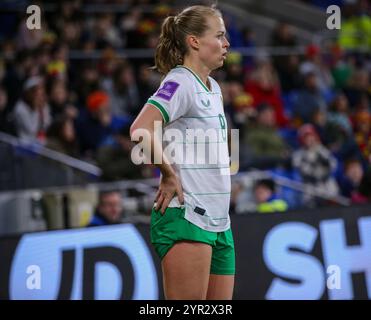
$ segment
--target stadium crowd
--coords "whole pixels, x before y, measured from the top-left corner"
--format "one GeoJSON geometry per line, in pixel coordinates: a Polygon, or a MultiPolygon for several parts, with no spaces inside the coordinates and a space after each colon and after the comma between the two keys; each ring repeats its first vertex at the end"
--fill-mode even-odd
{"type": "MultiPolygon", "coordinates": [[[[1,39],[0,78],[0,130],[71,156],[95,163],[103,170],[102,180],[107,181],[153,177],[159,173],[154,168],[135,166],[130,159],[130,151],[133,146],[129,136],[129,126],[149,97],[158,87],[162,77],[150,68],[153,64],[153,58],[126,58],[126,49],[155,49],[162,20],[173,11],[172,1],[124,1],[128,9],[115,12],[90,12],[81,10],[83,3],[77,0],[56,2],[51,14],[45,15],[40,30],[27,30],[24,13],[12,13],[0,21],[1,39]],[[97,49],[102,53],[98,56],[93,55],[97,49]]],[[[371,63],[370,8],[360,1],[346,8],[348,29],[362,17],[366,38],[357,43],[347,41],[347,35],[340,35],[339,39],[324,47],[309,42],[303,55],[295,54],[272,56],[268,53],[255,56],[244,56],[232,49],[239,47],[256,48],[254,28],[238,28],[232,16],[225,12],[225,20],[231,48],[224,67],[212,74],[221,85],[229,127],[240,130],[240,170],[259,169],[283,173],[287,177],[324,190],[329,195],[340,195],[350,198],[353,204],[371,201],[371,63]],[[357,50],[358,46],[367,47],[366,51],[357,50]]],[[[269,46],[295,47],[299,44],[294,29],[287,23],[279,22],[271,36],[269,46]]],[[[303,203],[312,205],[314,198],[303,198],[303,203]]],[[[273,190],[269,181],[266,188],[273,190]]],[[[110,1],[112,5],[123,1],[110,1]]],[[[101,4],[100,0],[89,3],[101,4]]]]}

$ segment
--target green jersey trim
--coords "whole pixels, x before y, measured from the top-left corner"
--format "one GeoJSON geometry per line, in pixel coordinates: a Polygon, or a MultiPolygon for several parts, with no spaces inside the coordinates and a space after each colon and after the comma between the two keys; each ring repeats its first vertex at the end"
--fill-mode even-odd
{"type": "Polygon", "coordinates": [[[206,91],[206,92],[211,93],[211,92],[198,76],[197,74],[193,72],[190,68],[187,67],[182,65],[179,65],[175,67],[178,68],[183,68],[189,71],[196,79],[206,91]]]}
{"type": "Polygon", "coordinates": [[[152,99],[150,99],[146,102],[151,105],[152,105],[158,109],[161,113],[166,124],[167,123],[169,122],[169,116],[165,108],[158,102],[152,99]]]}

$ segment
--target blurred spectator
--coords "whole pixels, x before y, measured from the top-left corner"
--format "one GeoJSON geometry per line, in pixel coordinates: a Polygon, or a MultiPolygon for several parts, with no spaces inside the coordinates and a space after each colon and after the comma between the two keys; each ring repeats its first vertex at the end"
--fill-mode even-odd
{"type": "Polygon", "coordinates": [[[28,50],[23,50],[16,53],[15,61],[9,64],[8,69],[4,78],[4,87],[8,94],[8,98],[11,109],[22,94],[22,86],[24,82],[29,76],[31,74],[31,70],[34,65],[34,58],[32,52],[28,50]]]}
{"type": "Polygon", "coordinates": [[[345,162],[344,171],[344,176],[341,177],[339,184],[341,191],[342,195],[346,197],[351,198],[352,203],[363,203],[367,202],[367,198],[359,192],[359,188],[364,175],[364,170],[360,161],[356,159],[350,159],[345,162]]]}
{"type": "MultiPolygon", "coordinates": [[[[255,120],[256,116],[256,108],[253,107],[253,100],[252,96],[246,93],[240,93],[239,95],[235,96],[235,97],[232,102],[232,104],[233,112],[230,112],[234,122],[238,127],[238,128],[245,123],[250,123],[255,120]]],[[[241,133],[243,136],[244,132],[244,128],[243,127],[241,133]]]]}
{"type": "MultiPolygon", "coordinates": [[[[255,32],[251,29],[247,27],[242,30],[242,46],[249,49],[255,49],[256,47],[256,36],[255,32]]],[[[243,57],[243,62],[244,70],[245,72],[249,72],[253,69],[254,61],[253,56],[248,55],[243,57]]]]}
{"type": "Polygon", "coordinates": [[[88,96],[86,104],[88,110],[81,110],[80,114],[76,121],[76,130],[81,150],[83,154],[89,157],[94,157],[97,148],[107,143],[110,144],[113,140],[113,135],[121,128],[124,123],[122,120],[112,115],[110,107],[110,100],[108,94],[103,91],[94,91],[88,96]]]}
{"type": "Polygon", "coordinates": [[[165,18],[160,15],[155,16],[158,12],[154,12],[155,15],[142,12],[142,8],[140,6],[136,6],[133,10],[130,10],[130,13],[124,17],[121,25],[124,35],[125,43],[127,48],[141,48],[146,47],[150,42],[148,38],[154,36],[152,35],[156,30],[158,35],[158,27],[165,18]]]}
{"type": "Polygon", "coordinates": [[[147,63],[144,63],[139,66],[138,74],[137,72],[138,77],[137,82],[138,80],[138,88],[141,88],[138,90],[139,96],[139,102],[136,108],[132,108],[135,116],[137,112],[133,110],[140,110],[144,105],[152,94],[158,87],[161,81],[160,77],[150,69],[151,65],[147,63]]]}
{"type": "Polygon", "coordinates": [[[299,57],[291,53],[280,65],[276,67],[281,84],[281,88],[284,93],[288,93],[289,91],[299,89],[302,85],[302,77],[299,71],[299,57]]]}
{"type": "Polygon", "coordinates": [[[338,41],[341,47],[348,50],[365,49],[370,49],[371,45],[371,19],[367,11],[370,2],[361,0],[357,2],[351,1],[343,6],[342,11],[343,18],[339,36],[338,41]]]}
{"type": "Polygon", "coordinates": [[[0,131],[3,132],[13,135],[16,135],[16,131],[15,129],[13,116],[10,111],[10,109],[8,103],[8,98],[7,93],[4,88],[0,86],[0,131]]]}
{"type": "Polygon", "coordinates": [[[349,109],[348,100],[346,97],[343,93],[338,93],[334,98],[329,106],[328,113],[328,121],[336,124],[340,127],[345,131],[347,135],[351,135],[352,133],[352,124],[349,115],[349,109]]]}
{"type": "Polygon", "coordinates": [[[299,118],[303,123],[310,122],[313,117],[314,113],[320,110],[326,113],[327,111],[327,106],[325,101],[319,89],[316,75],[311,72],[306,74],[304,82],[304,88],[299,90],[295,98],[293,108],[293,115],[299,118]]]}
{"type": "Polygon", "coordinates": [[[353,131],[349,132],[344,129],[340,124],[335,121],[328,121],[328,115],[324,112],[318,109],[313,116],[312,122],[316,130],[319,135],[320,139],[327,148],[340,160],[352,157],[362,160],[362,157],[360,151],[354,138],[353,131]]]}
{"type": "Polygon", "coordinates": [[[34,140],[34,141],[39,140],[39,142],[44,142],[46,130],[51,122],[50,109],[47,103],[43,80],[40,76],[36,76],[28,79],[23,86],[23,96],[16,104],[14,108],[14,116],[17,134],[20,138],[34,140]]]}
{"type": "Polygon", "coordinates": [[[83,53],[87,55],[87,56],[93,52],[96,48],[96,44],[93,38],[93,36],[87,33],[86,33],[81,36],[80,45],[80,47],[83,53]]]}
{"type": "Polygon", "coordinates": [[[101,84],[104,89],[106,85],[106,84],[112,82],[112,78],[114,74],[115,71],[122,62],[123,61],[118,55],[116,51],[111,47],[108,47],[104,49],[103,48],[102,53],[100,58],[98,61],[97,66],[99,73],[102,77],[101,84]]]}
{"type": "Polygon", "coordinates": [[[81,9],[82,1],[78,0],[64,0],[66,1],[56,2],[56,10],[46,16],[49,25],[53,30],[57,31],[60,36],[71,46],[71,45],[75,44],[75,41],[70,41],[78,37],[80,25],[84,20],[80,10],[81,9]]]}
{"type": "Polygon", "coordinates": [[[357,112],[360,111],[366,111],[371,112],[371,101],[369,98],[367,93],[362,93],[358,98],[353,108],[353,111],[357,112]]]}
{"type": "MultiPolygon", "coordinates": [[[[246,93],[245,92],[243,86],[240,82],[236,81],[230,81],[228,82],[224,82],[222,83],[223,95],[223,100],[226,100],[231,102],[232,103],[237,97],[242,95],[246,93]]],[[[251,97],[251,104],[252,102],[252,97],[250,94],[249,97],[251,97]]]]}
{"type": "Polygon", "coordinates": [[[47,74],[51,77],[62,79],[64,79],[67,77],[68,61],[68,54],[69,50],[67,45],[64,43],[57,43],[53,48],[51,52],[51,59],[49,63],[47,64],[46,69],[47,74]]]}
{"type": "Polygon", "coordinates": [[[47,68],[47,67],[51,60],[51,50],[49,45],[47,44],[42,44],[32,52],[34,52],[34,64],[38,65],[41,72],[43,72],[48,69],[47,68]]]}
{"type": "Polygon", "coordinates": [[[250,116],[256,116],[256,108],[253,102],[253,97],[249,94],[245,92],[242,83],[237,81],[230,81],[228,82],[220,82],[220,84],[223,96],[223,100],[224,108],[226,112],[231,118],[234,126],[240,130],[240,138],[245,134],[243,132],[244,128],[244,124],[248,121],[250,116]]]}
{"type": "Polygon", "coordinates": [[[50,149],[63,153],[72,157],[79,157],[77,141],[73,120],[65,115],[61,115],[52,122],[48,129],[47,134],[47,138],[45,146],[50,149]]]}
{"type": "Polygon", "coordinates": [[[318,88],[323,94],[327,94],[333,86],[334,82],[330,71],[328,65],[323,61],[320,47],[313,44],[306,47],[306,56],[305,61],[302,62],[299,68],[301,74],[305,76],[306,74],[311,73],[315,75],[317,79],[317,84],[318,88]]]}
{"type": "Polygon", "coordinates": [[[134,144],[131,140],[129,133],[129,125],[125,125],[115,137],[115,144],[103,146],[97,150],[97,164],[102,170],[102,179],[106,181],[110,181],[126,179],[138,179],[145,178],[144,171],[149,166],[140,166],[134,164],[131,158],[131,151],[134,144]]]}
{"type": "Polygon", "coordinates": [[[143,105],[139,105],[139,91],[135,79],[133,72],[132,67],[126,63],[122,63],[113,73],[112,81],[109,81],[104,87],[104,88],[110,97],[112,109],[112,113],[117,116],[123,116],[136,115],[143,105]]]}
{"type": "Polygon", "coordinates": [[[371,202],[371,166],[368,166],[364,174],[359,187],[359,192],[360,194],[368,199],[368,202],[371,202]]]}
{"type": "Polygon", "coordinates": [[[74,48],[78,48],[80,44],[79,42],[81,38],[83,30],[82,22],[83,22],[80,17],[79,19],[77,12],[75,16],[76,17],[71,17],[58,20],[59,26],[58,30],[61,36],[61,40],[65,43],[71,48],[74,49],[74,48]]]}
{"type": "Polygon", "coordinates": [[[288,156],[288,148],[285,142],[280,135],[276,125],[273,108],[267,104],[260,104],[257,109],[257,114],[256,123],[251,125],[247,123],[247,128],[244,129],[245,134],[243,138],[243,148],[242,152],[247,154],[242,158],[247,159],[249,164],[260,168],[273,167],[281,163],[285,162],[288,156]]]}
{"type": "Polygon", "coordinates": [[[243,83],[244,79],[244,76],[242,62],[242,57],[240,53],[236,52],[229,52],[225,63],[226,65],[226,71],[227,75],[225,80],[229,82],[232,81],[243,83]]]}
{"type": "Polygon", "coordinates": [[[68,98],[69,99],[68,95],[69,93],[64,80],[58,79],[52,79],[47,85],[47,90],[49,98],[49,103],[51,111],[53,117],[60,115],[66,115],[72,118],[76,118],[78,113],[78,109],[68,102],[68,98]]]}
{"type": "Polygon", "coordinates": [[[367,111],[358,111],[354,116],[354,131],[355,139],[365,159],[371,164],[371,114],[367,111]]]}
{"type": "Polygon", "coordinates": [[[78,73],[74,79],[77,83],[71,83],[71,86],[73,86],[78,96],[77,99],[78,106],[83,106],[83,110],[86,103],[88,96],[91,92],[96,91],[100,89],[100,84],[99,73],[96,64],[89,60],[84,62],[80,68],[78,69],[82,71],[78,73]]]}
{"type": "Polygon", "coordinates": [[[106,225],[116,224],[121,223],[123,206],[122,205],[122,198],[120,193],[116,191],[107,191],[103,192],[100,192],[99,197],[98,203],[93,217],[87,227],[101,226],[106,225]]]}
{"type": "Polygon", "coordinates": [[[120,23],[120,27],[122,31],[123,36],[123,40],[126,48],[137,48],[142,46],[143,38],[138,36],[137,30],[140,22],[143,16],[142,9],[138,6],[132,9],[129,13],[123,16],[120,23]]]}
{"type": "MultiPolygon", "coordinates": [[[[309,124],[305,124],[299,129],[298,136],[302,146],[301,148],[293,152],[292,157],[293,167],[298,170],[302,178],[303,183],[314,188],[318,188],[328,195],[336,196],[339,191],[338,186],[332,175],[333,172],[336,168],[336,159],[331,154],[327,148],[321,144],[319,137],[313,126],[309,124]]],[[[310,196],[306,196],[305,202],[309,205],[314,199],[310,196]]]]}
{"type": "Polygon", "coordinates": [[[364,49],[369,50],[371,49],[371,19],[370,14],[371,6],[369,1],[365,0],[360,0],[358,3],[358,10],[359,8],[358,15],[358,24],[359,30],[361,34],[359,41],[360,47],[364,49]]]}
{"type": "Polygon", "coordinates": [[[296,45],[297,45],[297,41],[296,37],[294,33],[293,27],[289,24],[285,22],[282,21],[278,23],[273,31],[271,38],[271,45],[273,46],[292,47],[296,45]]]}
{"type": "Polygon", "coordinates": [[[344,91],[349,101],[351,108],[357,110],[356,106],[360,104],[367,104],[368,109],[371,99],[371,92],[369,91],[370,85],[370,81],[368,71],[363,69],[356,69],[353,73],[347,85],[345,86],[344,91]],[[361,100],[364,99],[364,101],[361,100]]]}
{"type": "Polygon", "coordinates": [[[111,13],[101,13],[95,20],[94,26],[91,30],[95,38],[95,40],[98,49],[102,49],[108,46],[111,46],[116,48],[121,46],[122,42],[118,30],[114,24],[114,15],[111,13]]]}
{"type": "Polygon", "coordinates": [[[346,56],[345,52],[338,45],[334,45],[331,49],[331,56],[332,60],[331,64],[332,68],[331,67],[332,76],[334,80],[334,85],[336,89],[342,89],[347,83],[353,71],[354,65],[354,58],[350,55],[346,56]]]}
{"type": "MultiPolygon", "coordinates": [[[[272,33],[270,42],[273,47],[293,47],[297,45],[297,40],[292,26],[285,22],[279,22],[276,26],[272,33]]],[[[296,71],[297,67],[296,63],[300,63],[295,58],[293,59],[291,55],[275,55],[273,58],[273,64],[278,73],[280,79],[291,75],[285,74],[288,66],[289,66],[296,71]]],[[[286,91],[287,87],[285,82],[281,81],[283,91],[286,91]]]]}
{"type": "Polygon", "coordinates": [[[34,49],[41,43],[44,32],[46,32],[47,28],[47,26],[45,23],[45,19],[41,19],[41,21],[42,25],[40,29],[29,29],[26,22],[27,16],[26,16],[20,21],[19,25],[17,37],[17,47],[19,50],[28,49],[34,49]]]}
{"type": "Polygon", "coordinates": [[[280,88],[278,78],[270,62],[266,60],[262,60],[259,64],[245,84],[245,91],[250,94],[253,98],[254,107],[264,103],[266,103],[272,106],[274,110],[277,126],[282,127],[287,124],[287,119],[284,114],[283,103],[280,93],[280,88]]]}
{"type": "Polygon", "coordinates": [[[274,180],[270,179],[261,179],[256,182],[254,188],[254,194],[257,205],[256,211],[262,213],[278,212],[282,212],[287,211],[288,205],[285,200],[279,198],[276,193],[276,188],[274,180]]]}

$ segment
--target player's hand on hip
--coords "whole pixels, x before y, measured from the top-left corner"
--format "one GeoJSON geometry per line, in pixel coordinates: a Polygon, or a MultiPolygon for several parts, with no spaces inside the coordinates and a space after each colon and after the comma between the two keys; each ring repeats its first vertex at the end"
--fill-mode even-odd
{"type": "Polygon", "coordinates": [[[157,212],[160,208],[163,215],[174,195],[177,195],[180,204],[184,204],[184,200],[182,187],[179,178],[175,174],[167,176],[162,176],[158,191],[156,195],[156,200],[155,198],[156,205],[155,209],[157,212]]]}

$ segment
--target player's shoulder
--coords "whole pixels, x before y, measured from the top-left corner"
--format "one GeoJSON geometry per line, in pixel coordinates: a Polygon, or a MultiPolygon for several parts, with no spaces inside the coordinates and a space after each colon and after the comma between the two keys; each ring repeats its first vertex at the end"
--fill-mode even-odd
{"type": "Polygon", "coordinates": [[[184,72],[183,68],[172,68],[168,73],[163,79],[161,83],[160,90],[163,89],[169,90],[174,93],[177,91],[178,95],[180,91],[182,96],[185,94],[191,90],[191,92],[194,85],[188,74],[184,72]]]}
{"type": "Polygon", "coordinates": [[[188,84],[192,82],[192,78],[189,73],[185,68],[180,67],[176,67],[172,69],[171,69],[164,79],[164,81],[173,80],[178,81],[181,83],[188,84]]]}
{"type": "Polygon", "coordinates": [[[181,98],[188,97],[192,87],[187,77],[186,78],[180,69],[176,68],[170,70],[162,80],[160,85],[153,97],[156,98],[160,98],[164,102],[171,102],[173,95],[181,98]]]}

